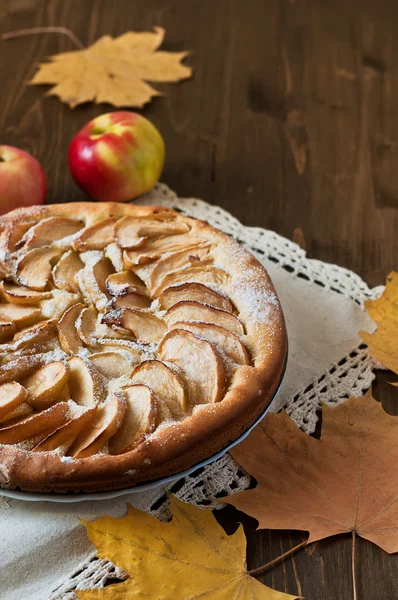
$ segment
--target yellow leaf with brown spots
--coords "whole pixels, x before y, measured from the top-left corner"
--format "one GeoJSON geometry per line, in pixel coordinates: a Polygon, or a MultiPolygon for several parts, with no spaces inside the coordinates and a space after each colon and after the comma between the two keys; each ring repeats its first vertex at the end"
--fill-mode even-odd
{"type": "Polygon", "coordinates": [[[50,62],[40,64],[37,72],[29,83],[54,85],[47,93],[57,96],[72,108],[85,102],[107,103],[117,106],[143,107],[153,97],[162,94],[146,82],[176,82],[191,77],[192,69],[181,62],[188,52],[167,52],[158,50],[163,41],[166,30],[158,26],[153,32],[127,32],[116,38],[107,35],[102,37],[86,49],[60,53],[49,58],[50,62]]]}
{"type": "Polygon", "coordinates": [[[368,346],[371,356],[375,359],[383,366],[398,374],[398,272],[391,272],[387,279],[386,287],[381,297],[375,300],[369,300],[365,303],[365,307],[369,315],[377,325],[377,330],[373,333],[362,331],[358,334],[368,346]]]}
{"type": "Polygon", "coordinates": [[[171,497],[172,521],[163,522],[129,505],[127,515],[120,519],[105,516],[93,522],[83,521],[90,539],[96,545],[98,557],[112,561],[131,576],[125,581],[99,589],[75,592],[80,600],[117,600],[150,598],[156,600],[244,600],[293,600],[297,598],[268,588],[249,575],[246,568],[246,539],[241,525],[233,535],[228,536],[217,522],[210,510],[202,510],[171,497]]]}

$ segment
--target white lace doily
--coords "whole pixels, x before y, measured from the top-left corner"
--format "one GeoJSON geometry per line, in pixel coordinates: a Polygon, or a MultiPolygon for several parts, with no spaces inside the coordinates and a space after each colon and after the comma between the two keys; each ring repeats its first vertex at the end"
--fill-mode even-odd
{"type": "MultiPolygon", "coordinates": [[[[160,204],[168,206],[187,215],[205,220],[237,239],[265,265],[274,283],[284,308],[289,337],[289,359],[285,378],[280,393],[273,406],[274,411],[284,406],[296,423],[307,433],[313,432],[317,421],[317,412],[322,404],[338,404],[349,396],[359,396],[370,387],[376,365],[356,334],[361,329],[372,329],[373,324],[362,310],[364,300],[379,295],[381,288],[370,289],[356,274],[343,268],[307,258],[304,251],[299,246],[271,231],[245,226],[224,210],[196,199],[179,199],[166,185],[160,184],[149,194],[140,200],[140,204],[160,204]]],[[[72,590],[102,587],[109,579],[122,579],[126,576],[111,563],[98,559],[88,552],[89,545],[81,528],[73,519],[75,514],[91,519],[103,513],[122,515],[126,500],[161,518],[168,518],[167,489],[163,488],[111,502],[96,504],[91,502],[73,509],[54,509],[47,503],[39,510],[29,515],[32,533],[37,519],[53,519],[54,525],[48,535],[52,538],[48,543],[54,544],[58,534],[65,550],[63,554],[68,552],[68,539],[73,537],[75,545],[84,546],[82,550],[76,550],[74,556],[88,556],[81,562],[75,561],[76,568],[72,569],[69,577],[60,576],[65,573],[65,562],[59,566],[48,548],[49,565],[46,573],[38,573],[39,586],[29,581],[30,599],[72,600],[76,598],[72,590]],[[38,588],[38,596],[30,592],[38,588]]],[[[219,507],[217,499],[233,492],[246,489],[252,480],[228,455],[167,488],[184,500],[202,506],[219,507]]],[[[0,497],[0,528],[8,515],[8,527],[17,527],[20,517],[26,518],[27,506],[19,501],[9,500],[2,505],[0,497]]],[[[16,600],[24,596],[24,590],[11,581],[6,588],[5,600],[16,600]]],[[[20,573],[15,575],[15,583],[24,578],[28,561],[33,559],[27,550],[19,559],[20,573]]],[[[7,547],[7,557],[3,558],[3,572],[10,573],[11,561],[15,567],[14,557],[7,547]]],[[[39,555],[41,563],[45,560],[44,551],[39,555]]],[[[45,547],[44,532],[40,544],[45,547]]],[[[10,529],[10,543],[14,533],[10,529]]],[[[34,568],[38,567],[36,558],[34,568]]]]}

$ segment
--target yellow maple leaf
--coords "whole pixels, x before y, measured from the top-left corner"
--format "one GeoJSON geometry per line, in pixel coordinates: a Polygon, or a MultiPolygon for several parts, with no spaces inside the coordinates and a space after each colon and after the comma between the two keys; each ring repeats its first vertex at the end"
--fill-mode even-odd
{"type": "Polygon", "coordinates": [[[368,346],[371,356],[377,360],[380,364],[398,374],[398,272],[391,272],[387,279],[386,287],[381,297],[375,300],[369,300],[365,303],[365,307],[368,313],[378,326],[377,330],[373,333],[362,331],[358,334],[368,346]]]}
{"type": "Polygon", "coordinates": [[[100,103],[106,102],[118,107],[122,106],[141,107],[154,97],[162,94],[146,82],[176,82],[190,77],[193,69],[181,63],[187,52],[173,52],[157,51],[164,40],[165,30],[157,26],[153,32],[127,32],[116,38],[107,35],[102,37],[86,49],[60,53],[51,57],[50,62],[40,64],[37,72],[29,83],[55,85],[47,93],[57,96],[72,108],[84,102],[93,101],[100,103]]]}
{"type": "Polygon", "coordinates": [[[130,578],[123,582],[100,589],[76,592],[80,600],[114,600],[146,598],[161,600],[186,600],[196,598],[203,600],[291,600],[298,598],[268,588],[249,575],[246,568],[246,539],[241,525],[233,535],[228,536],[217,522],[210,510],[202,510],[171,497],[172,522],[163,522],[129,505],[127,515],[120,519],[105,516],[93,522],[83,521],[90,539],[97,546],[97,555],[112,562],[130,574],[130,578]]]}

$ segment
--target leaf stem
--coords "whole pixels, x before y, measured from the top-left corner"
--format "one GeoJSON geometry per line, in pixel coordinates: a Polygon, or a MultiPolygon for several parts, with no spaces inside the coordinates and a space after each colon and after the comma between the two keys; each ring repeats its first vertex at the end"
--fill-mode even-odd
{"type": "Polygon", "coordinates": [[[356,576],[355,562],[355,558],[356,552],[355,554],[356,544],[356,533],[354,529],[352,531],[352,572],[353,594],[353,600],[357,600],[356,576]]]}
{"type": "Polygon", "coordinates": [[[57,33],[65,35],[80,49],[84,49],[85,47],[82,43],[77,37],[70,29],[63,27],[56,27],[50,26],[48,27],[39,27],[24,29],[19,30],[5,33],[1,35],[1,39],[6,40],[27,35],[32,35],[44,33],[57,33]]]}
{"type": "MultiPolygon", "coordinates": [[[[257,568],[248,571],[248,575],[256,575],[272,567],[276,564],[280,562],[290,555],[294,553],[298,550],[303,547],[307,544],[307,539],[299,544],[267,563],[257,568]]],[[[356,600],[356,598],[353,599],[356,600]]]]}

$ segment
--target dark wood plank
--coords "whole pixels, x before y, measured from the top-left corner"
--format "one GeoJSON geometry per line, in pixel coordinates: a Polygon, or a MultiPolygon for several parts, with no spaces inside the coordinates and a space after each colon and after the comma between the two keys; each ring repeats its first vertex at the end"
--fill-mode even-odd
{"type": "MultiPolygon", "coordinates": [[[[183,196],[197,196],[224,207],[248,225],[268,227],[304,243],[311,256],[356,270],[371,285],[381,284],[396,264],[398,245],[398,113],[395,105],[398,94],[398,4],[393,0],[377,3],[366,0],[325,2],[321,0],[173,0],[84,0],[7,0],[0,4],[0,28],[3,32],[32,26],[63,25],[72,29],[85,45],[104,34],[118,35],[128,29],[147,29],[160,24],[167,29],[165,49],[192,49],[189,61],[195,68],[194,79],[181,84],[160,86],[167,96],[156,99],[142,112],[160,128],[167,142],[167,163],[162,179],[183,196]]],[[[0,67],[3,92],[0,96],[0,129],[2,142],[25,148],[42,161],[49,178],[49,203],[85,199],[67,171],[66,156],[69,140],[89,119],[112,108],[88,104],[72,111],[52,97],[45,96],[45,89],[23,86],[35,70],[35,65],[49,54],[74,48],[67,38],[51,34],[0,43],[2,61],[0,67]]],[[[314,600],[351,599],[351,538],[343,536],[315,544],[308,552],[303,551],[261,576],[261,581],[273,587],[314,600]]],[[[357,550],[359,599],[392,600],[398,597],[397,557],[389,556],[373,545],[359,539],[357,550]]],[[[227,530],[232,532],[240,520],[244,523],[248,538],[248,564],[251,569],[272,559],[303,539],[302,532],[255,532],[256,522],[229,507],[217,515],[227,530]]],[[[375,394],[389,411],[397,415],[397,391],[389,386],[387,373],[377,379],[375,394]]]]}

